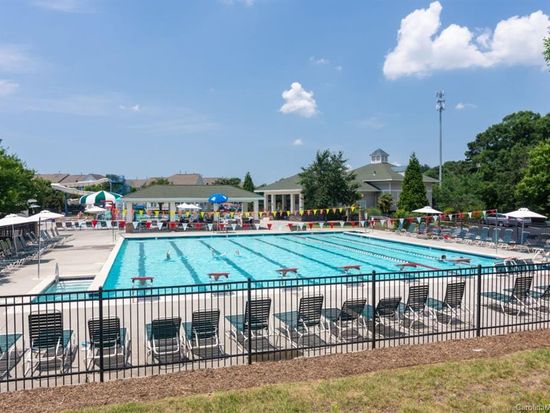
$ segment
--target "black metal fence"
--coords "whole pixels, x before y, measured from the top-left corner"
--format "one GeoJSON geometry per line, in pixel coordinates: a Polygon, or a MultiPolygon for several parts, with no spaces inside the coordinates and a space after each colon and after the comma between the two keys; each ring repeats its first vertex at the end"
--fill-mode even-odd
{"type": "Polygon", "coordinates": [[[351,274],[330,277],[304,278],[290,272],[287,277],[265,281],[216,282],[206,285],[86,291],[0,297],[0,389],[6,391],[151,375],[193,369],[212,368],[305,356],[314,356],[392,346],[506,333],[521,330],[550,327],[550,264],[532,264],[503,267],[469,267],[451,270],[391,273],[351,274]]]}

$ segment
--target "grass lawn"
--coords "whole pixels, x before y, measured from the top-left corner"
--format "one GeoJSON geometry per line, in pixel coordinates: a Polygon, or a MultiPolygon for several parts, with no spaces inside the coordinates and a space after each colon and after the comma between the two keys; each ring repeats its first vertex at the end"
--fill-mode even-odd
{"type": "Polygon", "coordinates": [[[534,411],[533,406],[546,406],[546,411],[550,411],[550,348],[519,352],[500,357],[438,364],[392,370],[387,370],[359,376],[328,380],[264,386],[263,387],[161,400],[151,402],[122,404],[84,410],[83,412],[123,413],[138,412],[340,412],[379,411],[437,412],[450,410],[467,412],[478,411],[521,411],[517,406],[534,411]]]}

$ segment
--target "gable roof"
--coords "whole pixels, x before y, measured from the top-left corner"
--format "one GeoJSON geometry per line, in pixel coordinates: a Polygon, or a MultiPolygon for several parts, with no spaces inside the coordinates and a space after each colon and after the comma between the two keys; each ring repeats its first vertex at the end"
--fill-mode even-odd
{"type": "Polygon", "coordinates": [[[262,193],[267,190],[267,191],[290,190],[301,190],[302,186],[299,182],[300,179],[298,174],[285,178],[283,178],[271,184],[259,188],[254,192],[258,192],[262,193]]]}
{"type": "Polygon", "coordinates": [[[224,194],[229,198],[229,202],[233,201],[251,201],[263,199],[262,197],[256,194],[243,189],[227,185],[153,185],[124,196],[124,200],[133,201],[160,201],[164,200],[181,201],[190,200],[196,202],[207,202],[207,200],[213,193],[220,193],[224,194]]]}
{"type": "Polygon", "coordinates": [[[200,185],[204,184],[203,180],[202,175],[195,173],[189,174],[185,174],[179,173],[170,176],[166,178],[171,184],[178,185],[200,185]]]}
{"type": "Polygon", "coordinates": [[[374,152],[369,155],[372,156],[370,157],[379,155],[382,156],[389,157],[389,154],[387,153],[383,150],[379,148],[374,151],[374,152]]]}
{"type": "MultiPolygon", "coordinates": [[[[378,192],[381,190],[376,187],[376,182],[387,181],[404,181],[404,174],[394,171],[395,166],[389,163],[379,163],[377,164],[368,164],[353,170],[356,175],[356,181],[359,185],[359,192],[378,192]]],[[[284,178],[266,186],[257,189],[255,192],[262,193],[266,191],[282,191],[301,190],[302,186],[299,182],[299,175],[298,174],[284,178]]],[[[428,183],[434,183],[438,182],[436,179],[423,175],[423,182],[428,183]]]]}
{"type": "Polygon", "coordinates": [[[69,175],[66,173],[55,173],[51,174],[36,174],[36,177],[50,182],[51,183],[60,183],[63,179],[67,177],[69,175]]]}

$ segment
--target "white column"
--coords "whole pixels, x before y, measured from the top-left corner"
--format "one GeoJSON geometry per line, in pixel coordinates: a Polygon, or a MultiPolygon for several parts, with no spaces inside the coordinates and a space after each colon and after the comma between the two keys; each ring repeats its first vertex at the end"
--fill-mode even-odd
{"type": "Polygon", "coordinates": [[[293,214],[295,211],[295,194],[293,193],[291,194],[290,195],[290,209],[293,214]]]}
{"type": "Polygon", "coordinates": [[[300,192],[299,197],[299,209],[304,209],[304,199],[302,194],[300,192]]]}
{"type": "Polygon", "coordinates": [[[276,208],[275,199],[276,195],[274,194],[272,194],[270,195],[271,199],[271,212],[275,212],[275,206],[276,208]]]}
{"type": "Polygon", "coordinates": [[[264,211],[268,211],[269,210],[268,203],[269,205],[268,200],[268,196],[265,192],[264,194],[264,198],[263,209],[264,211]]]}
{"type": "Polygon", "coordinates": [[[248,202],[242,202],[242,211],[244,212],[248,212],[248,202]]]}
{"type": "Polygon", "coordinates": [[[131,202],[127,202],[126,205],[126,218],[125,216],[126,222],[132,222],[133,220],[133,203],[131,202]]]}
{"type": "Polygon", "coordinates": [[[253,206],[254,216],[255,219],[258,219],[259,203],[259,201],[257,200],[253,202],[253,206]]]}
{"type": "Polygon", "coordinates": [[[281,194],[281,209],[282,211],[286,210],[286,196],[285,194],[281,194]]]}

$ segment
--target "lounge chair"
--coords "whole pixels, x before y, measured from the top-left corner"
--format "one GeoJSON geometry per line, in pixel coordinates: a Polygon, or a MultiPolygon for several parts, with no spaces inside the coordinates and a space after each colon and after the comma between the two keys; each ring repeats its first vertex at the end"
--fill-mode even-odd
{"type": "Polygon", "coordinates": [[[16,347],[16,343],[22,335],[21,333],[14,333],[12,334],[4,334],[0,335],[0,379],[2,379],[9,376],[9,372],[14,366],[17,361],[16,347]]]}
{"type": "Polygon", "coordinates": [[[159,361],[160,363],[173,361],[175,358],[178,362],[181,358],[181,317],[175,317],[173,318],[163,318],[152,320],[151,324],[146,324],[146,335],[147,355],[151,355],[153,359],[159,361]]]}
{"type": "Polygon", "coordinates": [[[503,237],[500,241],[505,247],[503,248],[514,248],[516,243],[512,238],[514,231],[513,229],[505,229],[504,232],[503,237]]]}
{"type": "Polygon", "coordinates": [[[263,338],[269,338],[272,334],[269,323],[269,318],[271,306],[271,297],[266,299],[258,299],[247,302],[245,308],[244,314],[226,316],[226,318],[230,323],[233,330],[230,334],[245,348],[249,333],[249,331],[252,339],[263,338]]]}
{"type": "Polygon", "coordinates": [[[423,285],[411,285],[409,288],[409,293],[408,298],[402,309],[402,314],[411,320],[408,328],[413,328],[414,324],[418,322],[423,318],[429,315],[429,310],[427,306],[427,302],[429,293],[429,287],[428,283],[423,285]]]}
{"type": "Polygon", "coordinates": [[[529,296],[535,300],[536,304],[535,310],[539,313],[541,313],[543,309],[550,313],[550,284],[545,287],[535,287],[538,289],[543,291],[531,291],[529,296]]]}
{"type": "Polygon", "coordinates": [[[519,276],[515,279],[514,286],[511,290],[505,290],[510,292],[509,294],[498,292],[483,292],[482,295],[486,297],[499,302],[502,311],[506,313],[513,309],[517,308],[516,316],[520,315],[523,312],[529,312],[528,310],[533,307],[534,302],[530,296],[530,292],[533,279],[533,275],[522,275],[524,276],[519,276]]]}
{"type": "Polygon", "coordinates": [[[368,321],[372,321],[374,318],[375,325],[390,326],[396,328],[399,332],[401,329],[401,321],[399,308],[401,303],[402,297],[397,297],[383,298],[379,300],[373,312],[372,305],[367,305],[363,313],[363,314],[368,321]]]}
{"type": "Polygon", "coordinates": [[[466,284],[464,280],[459,282],[453,282],[447,284],[445,296],[443,301],[432,298],[428,298],[427,303],[428,306],[432,312],[436,321],[440,323],[450,325],[453,319],[454,318],[462,322],[470,323],[471,311],[463,304],[463,300],[466,284]],[[463,320],[460,316],[461,309],[468,314],[468,321],[463,320]],[[442,322],[438,315],[443,316],[442,319],[448,319],[447,323],[442,322]]]}
{"type": "Polygon", "coordinates": [[[120,328],[120,319],[116,317],[101,319],[95,318],[88,321],[89,340],[88,347],[88,363],[87,368],[90,369],[94,363],[98,364],[103,350],[104,368],[122,367],[126,367],[128,359],[130,341],[125,327],[120,328]]]}
{"type": "Polygon", "coordinates": [[[490,237],[489,236],[489,228],[487,227],[482,227],[478,237],[477,238],[477,244],[482,245],[490,244],[492,241],[490,237]]]}
{"type": "Polygon", "coordinates": [[[329,308],[322,310],[322,314],[326,320],[330,323],[330,329],[338,341],[353,341],[361,338],[362,337],[359,330],[367,328],[363,316],[362,317],[366,303],[366,299],[362,298],[358,299],[346,300],[342,305],[341,309],[335,308],[329,308]]]}
{"type": "Polygon", "coordinates": [[[415,222],[411,222],[408,227],[406,233],[405,231],[405,235],[410,236],[414,234],[415,234],[416,230],[416,224],[415,222]]]}
{"type": "MultiPolygon", "coordinates": [[[[276,313],[274,316],[282,322],[282,326],[279,330],[291,341],[293,346],[299,347],[299,343],[304,341],[303,338],[311,336],[326,331],[326,327],[321,324],[321,318],[324,296],[315,296],[303,297],[300,299],[298,311],[292,311],[281,313],[276,313]]],[[[317,344],[315,340],[307,340],[306,344],[317,344]]],[[[320,339],[321,344],[326,344],[324,340],[320,339]]]]}
{"type": "Polygon", "coordinates": [[[50,312],[37,312],[29,314],[29,337],[30,347],[27,356],[27,368],[24,375],[34,372],[37,369],[52,369],[59,370],[60,373],[64,373],[72,355],[73,349],[73,330],[63,328],[63,314],[57,310],[50,312]]]}
{"type": "Polygon", "coordinates": [[[423,222],[422,221],[419,225],[419,227],[416,236],[419,237],[424,237],[426,236],[427,228],[426,224],[423,222]]]}
{"type": "Polygon", "coordinates": [[[190,356],[198,355],[203,358],[210,356],[210,352],[212,352],[220,347],[219,332],[219,324],[220,310],[207,310],[205,311],[194,311],[192,315],[192,321],[183,323],[184,331],[184,337],[186,346],[190,356]]]}
{"type": "Polygon", "coordinates": [[[468,229],[468,232],[465,237],[464,240],[465,243],[474,243],[478,239],[478,235],[479,229],[477,226],[473,226],[468,229]]]}

